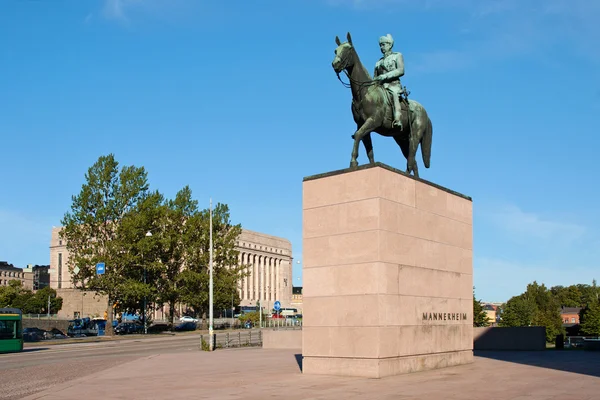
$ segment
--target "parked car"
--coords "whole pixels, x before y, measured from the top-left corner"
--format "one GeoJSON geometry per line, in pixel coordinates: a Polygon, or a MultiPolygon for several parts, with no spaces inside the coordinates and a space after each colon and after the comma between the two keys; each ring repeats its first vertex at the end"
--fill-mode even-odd
{"type": "Polygon", "coordinates": [[[198,321],[199,320],[195,318],[190,316],[183,316],[180,318],[180,322],[192,322],[197,323],[198,321]]]}
{"type": "Polygon", "coordinates": [[[67,335],[63,332],[60,330],[56,328],[54,328],[49,331],[49,332],[52,336],[53,339],[62,339],[67,338],[67,335]]]}
{"type": "Polygon", "coordinates": [[[44,340],[48,338],[48,332],[39,328],[34,327],[32,328],[25,328],[22,330],[23,340],[26,342],[36,342],[42,340],[44,340]]]}
{"type": "Polygon", "coordinates": [[[120,322],[114,329],[114,333],[117,334],[128,334],[143,333],[144,331],[144,326],[139,323],[135,322],[120,322]]]}
{"type": "Polygon", "coordinates": [[[174,330],[177,331],[193,331],[197,329],[197,327],[196,322],[185,322],[175,326],[174,330]]]}

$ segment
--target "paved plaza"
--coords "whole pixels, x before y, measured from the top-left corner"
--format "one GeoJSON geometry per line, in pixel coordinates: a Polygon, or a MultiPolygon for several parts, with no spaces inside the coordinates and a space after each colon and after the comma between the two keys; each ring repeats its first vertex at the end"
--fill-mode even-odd
{"type": "Polygon", "coordinates": [[[300,350],[280,350],[249,348],[220,350],[211,353],[199,351],[151,355],[56,386],[25,399],[81,399],[83,394],[86,399],[276,399],[403,399],[526,400],[572,399],[587,400],[600,399],[600,365],[598,353],[582,351],[500,352],[477,352],[473,364],[380,379],[349,378],[302,375],[300,350]]]}

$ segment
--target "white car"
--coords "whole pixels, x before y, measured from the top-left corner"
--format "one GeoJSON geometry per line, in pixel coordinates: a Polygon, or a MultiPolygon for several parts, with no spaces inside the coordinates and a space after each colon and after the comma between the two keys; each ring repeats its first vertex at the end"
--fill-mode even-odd
{"type": "Polygon", "coordinates": [[[180,322],[192,322],[197,323],[198,321],[199,320],[190,316],[184,316],[180,318],[180,322]]]}

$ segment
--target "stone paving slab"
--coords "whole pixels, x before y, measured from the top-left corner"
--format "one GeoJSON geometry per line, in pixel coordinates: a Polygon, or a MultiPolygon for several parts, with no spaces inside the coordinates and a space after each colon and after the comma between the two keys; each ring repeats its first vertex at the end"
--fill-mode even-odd
{"type": "Polygon", "coordinates": [[[283,399],[393,399],[408,400],[419,399],[478,400],[547,400],[570,399],[585,400],[600,399],[600,360],[597,353],[548,351],[534,352],[477,352],[474,364],[378,379],[302,375],[300,350],[274,349],[231,349],[212,352],[194,352],[155,355],[143,358],[54,387],[26,398],[31,399],[120,399],[283,399]]]}

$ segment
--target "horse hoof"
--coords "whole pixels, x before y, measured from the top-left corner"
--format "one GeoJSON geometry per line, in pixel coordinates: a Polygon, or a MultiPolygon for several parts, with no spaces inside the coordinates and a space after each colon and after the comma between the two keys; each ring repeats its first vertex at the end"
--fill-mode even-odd
{"type": "Polygon", "coordinates": [[[350,164],[350,168],[353,168],[358,166],[358,162],[356,161],[351,161],[350,164]]]}

